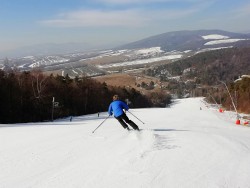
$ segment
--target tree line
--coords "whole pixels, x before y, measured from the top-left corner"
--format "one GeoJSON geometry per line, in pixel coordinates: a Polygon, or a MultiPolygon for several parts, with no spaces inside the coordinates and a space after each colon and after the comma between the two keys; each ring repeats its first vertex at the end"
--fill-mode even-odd
{"type": "Polygon", "coordinates": [[[105,83],[99,83],[92,79],[86,78],[79,78],[71,79],[68,75],[64,77],[51,75],[47,76],[38,71],[26,72],[20,72],[14,71],[8,72],[0,71],[0,102],[1,106],[0,111],[0,122],[3,123],[28,122],[45,121],[51,120],[52,99],[53,101],[53,97],[58,104],[55,109],[54,114],[54,118],[69,116],[73,116],[106,111],[112,95],[115,93],[120,94],[122,98],[128,97],[135,107],[143,107],[150,106],[149,100],[136,91],[123,88],[108,87],[105,83]]]}
{"type": "Polygon", "coordinates": [[[210,97],[207,97],[208,100],[213,103],[217,102],[217,103],[222,105],[225,109],[232,111],[236,110],[234,109],[235,107],[237,111],[241,113],[250,113],[250,74],[249,76],[243,77],[237,81],[227,84],[228,90],[225,88],[224,84],[222,84],[216,88],[210,89],[210,97]]]}
{"type": "Polygon", "coordinates": [[[229,110],[232,103],[228,93],[224,85],[220,81],[224,82],[229,86],[230,92],[238,103],[237,109],[242,112],[250,113],[249,102],[250,104],[249,91],[250,84],[247,78],[244,79],[240,82],[234,83],[234,81],[242,75],[250,75],[250,48],[230,48],[228,49],[223,49],[200,53],[191,57],[173,62],[157,66],[152,69],[145,70],[145,74],[151,76],[160,78],[162,82],[166,82],[167,84],[166,89],[176,94],[180,97],[184,96],[186,92],[189,93],[193,96],[202,96],[206,97],[213,102],[211,95],[216,99],[216,102],[222,104],[229,110]],[[171,78],[178,77],[178,80],[171,78]]]}
{"type": "Polygon", "coordinates": [[[156,95],[147,96],[143,95],[138,91],[133,88],[117,87],[109,86],[105,83],[100,83],[93,79],[85,77],[80,77],[70,78],[67,74],[66,76],[52,75],[45,75],[40,71],[30,71],[26,72],[12,71],[8,71],[8,72],[0,70],[0,102],[1,106],[0,111],[0,123],[36,122],[51,121],[52,117],[52,108],[54,108],[53,115],[53,119],[71,116],[76,116],[106,111],[111,101],[114,94],[118,94],[122,100],[129,99],[129,106],[133,108],[140,108],[156,106],[167,106],[162,102],[170,102],[170,98],[165,96],[159,95],[164,98],[160,100],[155,100],[156,95]]]}

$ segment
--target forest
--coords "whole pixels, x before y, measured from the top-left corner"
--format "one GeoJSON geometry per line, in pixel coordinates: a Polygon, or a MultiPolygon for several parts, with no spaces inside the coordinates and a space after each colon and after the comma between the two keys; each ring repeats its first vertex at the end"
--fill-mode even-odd
{"type": "Polygon", "coordinates": [[[105,83],[100,83],[90,78],[85,77],[81,78],[77,77],[73,79],[66,75],[65,77],[57,75],[44,75],[41,71],[37,70],[29,72],[9,71],[8,72],[0,70],[0,102],[1,106],[0,111],[0,123],[9,123],[32,122],[52,121],[53,119],[71,116],[76,116],[107,111],[108,106],[111,101],[114,94],[118,94],[122,100],[128,100],[130,108],[139,108],[156,106],[160,107],[164,107],[171,102],[169,94],[165,96],[156,93],[150,96],[144,96],[139,92],[132,88],[116,87],[109,86],[105,83]],[[155,100],[160,95],[162,99],[155,100]]]}
{"type": "Polygon", "coordinates": [[[226,109],[233,110],[232,99],[235,102],[237,110],[244,113],[250,113],[250,78],[246,77],[238,78],[243,75],[250,75],[250,48],[233,48],[198,54],[192,57],[181,60],[171,63],[154,67],[145,71],[147,75],[160,78],[162,82],[167,82],[165,88],[158,92],[152,92],[148,95],[144,95],[134,88],[109,86],[105,83],[100,83],[93,79],[85,77],[80,77],[70,78],[69,76],[47,75],[38,70],[28,71],[21,72],[17,70],[0,71],[0,123],[38,122],[47,121],[52,121],[53,119],[102,112],[106,111],[114,94],[118,94],[122,100],[129,101],[130,108],[159,107],[165,107],[171,103],[171,95],[166,93],[177,94],[179,98],[190,96],[202,96],[214,103],[222,104],[226,109]],[[171,77],[179,77],[179,80],[171,79],[171,77]]]}
{"type": "Polygon", "coordinates": [[[224,49],[211,51],[197,54],[191,57],[170,63],[161,65],[145,71],[145,74],[150,76],[159,77],[163,82],[167,82],[167,86],[166,89],[173,93],[177,93],[179,98],[188,93],[192,96],[203,96],[208,98],[211,102],[215,103],[214,98],[218,104],[222,104],[225,108],[234,110],[232,106],[232,101],[230,98],[231,95],[236,104],[237,101],[237,107],[240,112],[250,113],[250,80],[246,77],[238,82],[234,81],[243,75],[250,75],[250,48],[230,48],[228,49],[224,49]],[[225,85],[226,84],[230,91],[230,96],[225,85]]]}

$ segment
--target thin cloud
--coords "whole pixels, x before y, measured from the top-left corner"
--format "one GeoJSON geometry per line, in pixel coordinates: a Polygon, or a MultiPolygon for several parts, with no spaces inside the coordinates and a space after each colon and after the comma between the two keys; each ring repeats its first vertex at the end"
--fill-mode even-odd
{"type": "Polygon", "coordinates": [[[128,10],[112,10],[108,11],[96,10],[87,10],[75,11],[62,14],[58,15],[57,18],[48,20],[40,21],[40,23],[47,26],[60,27],[100,27],[104,26],[133,27],[141,27],[147,25],[154,24],[154,23],[166,20],[173,20],[182,18],[193,14],[199,10],[196,8],[190,8],[192,9],[178,10],[170,10],[166,9],[162,10],[142,10],[138,9],[128,10]]]}
{"type": "Polygon", "coordinates": [[[142,4],[149,3],[162,3],[167,2],[165,3],[170,2],[188,2],[192,3],[204,1],[205,2],[208,0],[91,0],[93,1],[101,3],[116,4],[133,4],[144,3],[142,4]]]}
{"type": "Polygon", "coordinates": [[[147,20],[141,16],[140,12],[138,12],[134,10],[128,10],[112,11],[90,10],[84,10],[80,11],[76,11],[63,14],[59,15],[58,18],[54,19],[41,21],[42,24],[51,26],[68,27],[80,27],[99,26],[139,26],[145,23],[147,20]]]}
{"type": "Polygon", "coordinates": [[[244,4],[246,5],[242,5],[239,7],[235,7],[235,9],[234,10],[222,11],[212,15],[208,18],[207,17],[206,22],[214,25],[215,27],[220,28],[222,27],[226,29],[232,30],[232,31],[237,29],[238,28],[248,28],[248,23],[247,25],[250,15],[250,4],[244,4]],[[222,19],[217,19],[219,18],[224,18],[222,19]]]}
{"type": "MultiPolygon", "coordinates": [[[[196,3],[192,6],[188,8],[171,9],[167,7],[160,9],[151,9],[148,7],[119,10],[112,9],[110,10],[92,9],[88,10],[88,9],[74,11],[63,13],[59,15],[54,18],[47,20],[40,21],[40,23],[47,26],[58,27],[141,27],[145,26],[152,25],[162,24],[162,22],[172,20],[174,21],[178,19],[186,18],[200,12],[213,4],[214,0],[204,3],[196,3]]],[[[112,2],[116,0],[94,0],[97,1],[105,1],[112,2]]],[[[205,1],[203,0],[181,0],[184,1],[205,1]]],[[[121,0],[124,2],[128,2],[131,0],[121,0]]],[[[171,1],[169,0],[155,0],[158,1],[171,1]]],[[[145,0],[148,2],[153,0],[145,0]]],[[[142,0],[137,0],[138,2],[142,0]]]]}
{"type": "Polygon", "coordinates": [[[249,17],[250,15],[250,2],[249,4],[245,4],[245,5],[241,7],[236,9],[236,10],[233,11],[233,14],[238,17],[249,17]]]}

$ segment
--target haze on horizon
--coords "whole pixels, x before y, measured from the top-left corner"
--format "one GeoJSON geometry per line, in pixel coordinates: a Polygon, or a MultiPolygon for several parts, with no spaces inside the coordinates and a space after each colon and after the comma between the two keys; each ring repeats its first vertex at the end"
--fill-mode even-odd
{"type": "Polygon", "coordinates": [[[131,42],[155,35],[171,31],[184,30],[211,29],[219,29],[233,32],[250,33],[250,27],[247,20],[250,16],[250,2],[247,0],[240,0],[236,1],[230,0],[213,0],[209,1],[201,0],[73,0],[69,1],[65,0],[46,0],[42,1],[24,0],[15,1],[13,0],[1,0],[0,15],[1,30],[0,31],[0,52],[2,53],[24,47],[40,44],[46,44],[83,43],[92,47],[112,46],[131,42]]]}

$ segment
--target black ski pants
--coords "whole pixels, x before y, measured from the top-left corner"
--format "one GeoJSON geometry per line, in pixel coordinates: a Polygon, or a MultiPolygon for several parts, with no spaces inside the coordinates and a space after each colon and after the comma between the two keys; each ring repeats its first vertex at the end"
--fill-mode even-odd
{"type": "Polygon", "coordinates": [[[125,113],[123,113],[123,114],[117,117],[115,117],[123,127],[123,128],[127,129],[128,127],[127,123],[128,124],[135,130],[139,130],[138,126],[131,120],[129,119],[125,113]]]}

